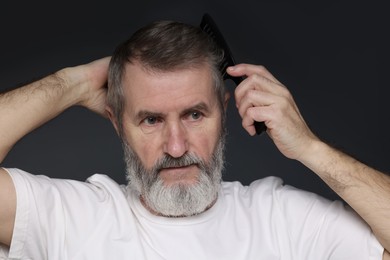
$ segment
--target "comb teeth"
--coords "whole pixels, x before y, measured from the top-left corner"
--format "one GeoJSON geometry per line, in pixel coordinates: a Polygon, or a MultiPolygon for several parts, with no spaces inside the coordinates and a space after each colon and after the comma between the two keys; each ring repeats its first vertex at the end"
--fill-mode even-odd
{"type": "Polygon", "coordinates": [[[220,71],[222,74],[223,79],[225,79],[229,78],[229,76],[226,71],[226,70],[229,65],[228,61],[225,59],[225,55],[223,59],[221,62],[220,67],[220,71]]]}
{"type": "Polygon", "coordinates": [[[215,37],[213,32],[209,25],[208,24],[204,24],[202,28],[201,26],[201,29],[211,36],[215,37]]]}
{"type": "Polygon", "coordinates": [[[219,42],[216,35],[215,35],[214,31],[209,24],[205,23],[202,23],[201,25],[201,29],[209,35],[216,43],[221,49],[223,52],[223,58],[219,66],[219,69],[222,75],[223,79],[225,79],[229,78],[229,76],[226,71],[227,67],[230,65],[228,60],[226,58],[226,52],[219,42]]]}

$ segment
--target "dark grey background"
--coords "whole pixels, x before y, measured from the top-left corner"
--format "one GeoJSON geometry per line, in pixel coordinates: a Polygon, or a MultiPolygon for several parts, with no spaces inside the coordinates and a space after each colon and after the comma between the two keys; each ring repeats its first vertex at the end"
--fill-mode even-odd
{"type": "MultiPolygon", "coordinates": [[[[389,66],[384,53],[388,46],[385,42],[389,29],[388,12],[383,3],[372,1],[256,1],[242,0],[206,1],[167,1],[148,0],[142,1],[60,1],[3,3],[0,18],[1,33],[0,50],[0,91],[16,87],[62,68],[88,62],[111,54],[116,45],[124,40],[140,26],[157,19],[174,19],[198,25],[202,16],[206,11],[212,15],[229,43],[237,61],[264,65],[282,82],[290,89],[307,122],[316,134],[326,141],[370,165],[383,171],[388,171],[390,146],[388,116],[388,72],[389,66]]],[[[104,173],[121,183],[125,183],[121,146],[112,126],[108,121],[82,108],[76,107],[69,110],[21,140],[10,153],[2,165],[9,167],[18,167],[36,174],[42,174],[54,177],[84,180],[94,173],[104,173]]],[[[243,129],[232,99],[228,113],[228,141],[225,180],[238,180],[246,184],[256,179],[270,175],[281,176],[287,184],[318,193],[331,199],[338,198],[318,177],[297,162],[284,158],[276,149],[267,135],[249,137],[243,129]]]]}

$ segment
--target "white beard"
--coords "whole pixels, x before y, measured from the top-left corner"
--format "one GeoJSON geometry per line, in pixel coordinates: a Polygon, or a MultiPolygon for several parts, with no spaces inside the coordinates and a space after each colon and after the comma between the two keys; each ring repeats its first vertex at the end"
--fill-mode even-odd
{"type": "Polygon", "coordinates": [[[123,140],[124,154],[124,158],[126,165],[128,183],[128,187],[138,193],[142,199],[146,207],[152,212],[159,215],[170,217],[180,217],[196,215],[205,211],[215,202],[219,191],[222,179],[222,173],[224,166],[224,158],[225,138],[222,134],[216,148],[209,161],[205,162],[194,154],[188,153],[179,158],[174,158],[167,155],[160,159],[150,171],[146,169],[139,158],[127,143],[123,140]],[[159,174],[160,168],[185,166],[195,164],[199,169],[198,181],[194,184],[179,184],[167,186],[159,174]]]}

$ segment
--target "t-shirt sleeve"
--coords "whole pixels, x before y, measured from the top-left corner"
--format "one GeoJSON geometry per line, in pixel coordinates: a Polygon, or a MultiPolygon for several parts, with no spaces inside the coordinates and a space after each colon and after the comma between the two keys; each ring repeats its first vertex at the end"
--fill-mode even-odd
{"type": "Polygon", "coordinates": [[[275,189],[275,202],[284,217],[290,242],[300,259],[341,259],[345,260],[368,259],[382,259],[383,253],[383,248],[373,234],[369,226],[347,205],[340,201],[331,201],[311,192],[303,191],[287,185],[281,185],[275,189]]]}
{"type": "MultiPolygon", "coordinates": [[[[102,219],[107,219],[108,211],[114,204],[112,199],[104,187],[100,187],[87,182],[83,182],[72,180],[67,180],[55,179],[40,175],[34,175],[18,169],[6,169],[9,173],[14,183],[17,195],[17,206],[15,224],[10,248],[0,248],[0,259],[66,259],[87,242],[89,236],[94,233],[97,225],[102,222],[102,219]]],[[[117,192],[121,192],[118,188],[117,192]]]]}

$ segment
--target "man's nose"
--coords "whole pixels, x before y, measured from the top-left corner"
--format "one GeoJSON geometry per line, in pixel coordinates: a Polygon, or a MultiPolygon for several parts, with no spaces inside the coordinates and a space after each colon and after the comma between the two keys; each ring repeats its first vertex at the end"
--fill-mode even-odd
{"type": "Polygon", "coordinates": [[[165,153],[170,155],[175,158],[181,157],[183,155],[188,151],[188,134],[186,129],[184,125],[180,122],[168,122],[164,130],[164,136],[165,140],[164,144],[164,148],[163,148],[165,153]]]}

